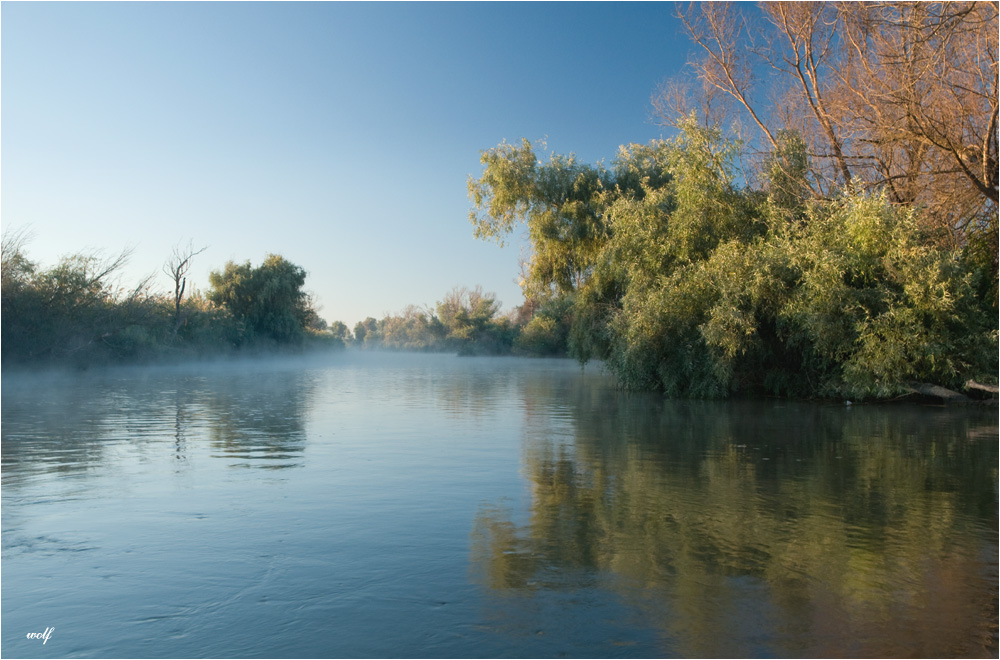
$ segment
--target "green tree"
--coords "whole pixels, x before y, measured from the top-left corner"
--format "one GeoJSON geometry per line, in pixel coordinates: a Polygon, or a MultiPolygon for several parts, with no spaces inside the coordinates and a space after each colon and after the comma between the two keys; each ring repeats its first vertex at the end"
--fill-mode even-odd
{"type": "Polygon", "coordinates": [[[541,304],[521,329],[515,343],[516,351],[522,354],[537,356],[567,356],[570,331],[573,323],[574,295],[569,295],[554,296],[541,304]]]}
{"type": "Polygon", "coordinates": [[[942,249],[923,235],[917,213],[891,205],[885,196],[854,195],[812,209],[806,224],[773,240],[777,248],[783,250],[797,281],[779,312],[778,321],[788,329],[788,341],[807,345],[825,390],[835,389],[854,396],[885,396],[900,393],[909,381],[923,381],[958,389],[969,379],[995,375],[997,367],[996,317],[978,305],[970,265],[962,260],[958,251],[942,249]]]}
{"type": "Polygon", "coordinates": [[[532,144],[525,139],[518,145],[504,143],[481,154],[484,171],[479,179],[469,178],[468,189],[475,208],[470,214],[477,238],[491,239],[501,244],[521,221],[527,224],[532,247],[527,276],[521,283],[527,295],[546,295],[551,291],[568,292],[579,288],[588,276],[598,249],[605,235],[600,212],[607,173],[602,167],[579,164],[574,156],[552,155],[547,163],[537,161],[532,144]]]}
{"type": "Polygon", "coordinates": [[[411,305],[398,314],[386,316],[378,322],[378,333],[381,348],[408,351],[429,351],[442,350],[446,330],[439,320],[430,310],[411,305]]]}
{"type": "Polygon", "coordinates": [[[352,339],[350,330],[347,325],[340,321],[335,321],[330,323],[327,329],[334,337],[341,340],[345,345],[350,343],[352,339]]]}
{"type": "Polygon", "coordinates": [[[494,240],[501,244],[520,222],[527,225],[532,252],[524,265],[520,284],[532,312],[549,300],[569,296],[588,305],[577,305],[575,312],[559,319],[539,320],[530,329],[523,346],[527,351],[553,351],[555,344],[562,343],[563,321],[571,322],[568,343],[573,354],[585,359],[603,354],[607,345],[600,338],[606,319],[603,314],[616,304],[621,294],[616,280],[598,272],[598,264],[613,232],[608,213],[614,204],[626,199],[638,203],[649,194],[657,194],[670,182],[671,145],[659,140],[647,145],[630,144],[621,148],[610,170],[599,164],[592,166],[578,163],[574,156],[551,155],[548,162],[537,161],[531,143],[524,139],[519,146],[505,143],[482,153],[483,173],[478,179],[469,178],[468,188],[474,207],[470,214],[478,238],[494,240]]]}
{"type": "MultiPolygon", "coordinates": [[[[693,116],[680,122],[677,138],[623,149],[589,208],[603,230],[593,244],[586,278],[572,289],[568,349],[580,361],[601,358],[627,389],[658,389],[671,396],[718,397],[738,393],[814,396],[885,397],[909,391],[912,380],[957,388],[968,379],[995,378],[997,366],[997,321],[982,302],[983,271],[960,250],[941,246],[925,229],[916,211],[892,205],[887,198],[852,188],[829,200],[808,199],[810,169],[804,143],[795,133],[781,132],[777,149],[771,155],[764,189],[751,189],[736,175],[741,146],[716,128],[699,125],[693,116]]],[[[522,331],[520,347],[535,352],[550,351],[559,332],[556,318],[539,313],[546,300],[556,300],[552,293],[528,299],[535,314],[522,331]]],[[[533,209],[530,198],[516,199],[534,189],[511,178],[483,177],[507,210],[513,209],[531,224],[550,211],[533,209]]],[[[514,215],[499,212],[482,220],[491,232],[508,228],[514,215]]],[[[487,167],[523,174],[525,159],[490,162],[487,167]]],[[[533,250],[546,250],[533,236],[533,250]]]]}
{"type": "Polygon", "coordinates": [[[465,354],[478,352],[493,353],[501,353],[508,352],[513,342],[512,329],[506,319],[496,319],[500,306],[495,294],[484,292],[479,285],[471,289],[464,287],[456,287],[446,294],[443,300],[437,302],[437,311],[440,322],[447,333],[447,344],[465,354]]]}
{"type": "Polygon", "coordinates": [[[372,317],[368,317],[364,320],[357,323],[354,328],[354,342],[361,347],[369,348],[378,344],[378,321],[372,317]]]}
{"type": "Polygon", "coordinates": [[[81,365],[109,360],[134,357],[163,340],[156,334],[165,329],[162,322],[165,309],[160,300],[149,293],[148,277],[132,289],[119,285],[118,274],[130,255],[127,250],[116,257],[106,259],[97,254],[80,253],[62,258],[54,267],[42,269],[28,259],[23,249],[24,235],[16,233],[4,236],[2,260],[2,351],[5,359],[16,361],[69,361],[81,365]]]}
{"type": "Polygon", "coordinates": [[[223,270],[210,272],[210,282],[212,287],[207,296],[212,302],[229,310],[242,326],[242,339],[251,341],[258,338],[269,339],[280,343],[299,342],[313,312],[308,296],[302,289],[307,274],[303,269],[280,256],[270,254],[259,267],[253,268],[249,261],[239,264],[229,261],[223,270]]]}

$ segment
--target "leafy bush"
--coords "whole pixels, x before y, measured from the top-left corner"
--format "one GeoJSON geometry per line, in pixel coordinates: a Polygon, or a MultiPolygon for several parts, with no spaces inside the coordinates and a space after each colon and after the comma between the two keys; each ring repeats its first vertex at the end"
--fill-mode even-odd
{"type": "MultiPolygon", "coordinates": [[[[781,153],[774,154],[766,189],[740,188],[733,172],[740,145],[689,119],[676,140],[622,150],[614,175],[623,185],[590,199],[588,207],[604,228],[588,271],[578,289],[562,299],[572,301],[565,326],[555,316],[540,311],[525,327],[517,343],[521,351],[540,353],[555,349],[564,335],[570,352],[581,361],[602,358],[626,389],[658,389],[671,396],[722,397],[737,393],[807,396],[889,397],[906,391],[911,380],[958,388],[969,378],[994,380],[997,369],[997,317],[986,285],[991,276],[974,249],[949,250],[924,232],[917,211],[889,203],[884,196],[851,189],[825,200],[806,199],[808,170],[803,141],[787,131],[781,135],[781,153]]],[[[478,217],[479,225],[497,232],[510,229],[514,209],[534,227],[544,225],[543,211],[514,198],[521,188],[506,181],[503,223],[478,217]]],[[[532,248],[553,253],[549,243],[535,240],[532,248]]],[[[474,200],[482,211],[490,210],[484,202],[488,195],[474,200]]],[[[487,175],[502,163],[502,159],[488,164],[487,175]]],[[[570,165],[554,158],[548,168],[570,165]]],[[[572,226],[572,213],[560,216],[572,226]]]]}

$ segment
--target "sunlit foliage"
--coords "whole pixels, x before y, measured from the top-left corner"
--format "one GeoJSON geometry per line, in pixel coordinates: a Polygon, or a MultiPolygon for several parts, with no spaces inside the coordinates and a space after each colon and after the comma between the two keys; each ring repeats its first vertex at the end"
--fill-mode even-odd
{"type": "MultiPolygon", "coordinates": [[[[672,396],[721,397],[737,393],[813,396],[885,397],[908,392],[911,382],[927,382],[958,389],[969,379],[995,379],[997,367],[997,323],[982,285],[990,274],[960,250],[946,247],[925,231],[917,210],[891,203],[885,196],[849,187],[832,199],[816,200],[809,194],[809,168],[803,140],[790,130],[780,133],[763,189],[749,188],[736,172],[741,145],[692,117],[680,122],[676,139],[622,148],[611,172],[554,156],[547,165],[529,163],[530,145],[503,145],[483,155],[484,177],[470,184],[478,236],[498,237],[512,231],[515,221],[526,221],[532,241],[532,262],[524,289],[528,300],[546,301],[558,292],[571,302],[566,343],[570,352],[582,361],[601,358],[628,389],[656,389],[672,396]],[[601,185],[586,188],[585,203],[566,193],[555,203],[543,203],[544,182],[577,180],[592,171],[601,185]],[[573,236],[587,236],[586,267],[581,271],[578,249],[561,252],[551,245],[560,241],[559,233],[538,232],[556,217],[573,236]],[[572,271],[586,274],[564,287],[551,273],[572,271]],[[563,258],[563,267],[538,267],[563,258]]],[[[519,343],[544,352],[556,332],[556,318],[542,314],[528,322],[519,343]]]]}
{"type": "Polygon", "coordinates": [[[560,296],[553,296],[541,304],[522,328],[515,343],[516,351],[522,354],[541,356],[562,356],[568,353],[569,337],[573,321],[574,295],[568,294],[560,296]]]}

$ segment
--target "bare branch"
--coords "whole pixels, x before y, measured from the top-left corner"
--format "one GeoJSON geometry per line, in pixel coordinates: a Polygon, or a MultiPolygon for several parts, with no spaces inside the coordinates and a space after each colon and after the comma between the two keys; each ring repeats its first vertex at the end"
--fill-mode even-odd
{"type": "Polygon", "coordinates": [[[190,269],[192,260],[196,256],[207,250],[207,246],[194,251],[193,244],[190,240],[185,248],[181,248],[180,243],[174,247],[171,258],[167,261],[163,268],[164,272],[171,278],[174,284],[174,323],[173,332],[175,336],[185,320],[181,312],[181,304],[186,286],[186,276],[190,269]]]}

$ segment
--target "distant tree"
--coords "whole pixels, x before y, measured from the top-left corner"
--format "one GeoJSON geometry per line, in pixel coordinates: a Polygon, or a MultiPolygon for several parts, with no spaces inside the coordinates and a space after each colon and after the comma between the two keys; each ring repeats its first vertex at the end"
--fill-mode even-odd
{"type": "Polygon", "coordinates": [[[516,309],[513,320],[522,326],[515,342],[516,351],[523,354],[538,356],[565,356],[568,351],[568,339],[573,320],[574,295],[554,296],[543,303],[526,319],[522,311],[516,309]]]}
{"type": "MultiPolygon", "coordinates": [[[[24,251],[24,243],[28,239],[24,230],[10,232],[4,232],[2,239],[2,247],[0,247],[0,269],[2,269],[2,294],[4,303],[11,301],[21,289],[29,284],[37,269],[36,265],[28,259],[24,251]]],[[[8,309],[4,307],[4,315],[8,309]]]]}
{"type": "Polygon", "coordinates": [[[339,339],[346,344],[350,343],[351,339],[351,332],[347,325],[340,321],[335,321],[330,323],[327,329],[334,337],[339,339]]]}
{"type": "Polygon", "coordinates": [[[320,307],[312,293],[307,293],[305,297],[305,311],[303,319],[303,327],[314,332],[324,332],[328,330],[328,325],[327,321],[319,316],[320,307]]]}
{"type": "Polygon", "coordinates": [[[253,268],[249,261],[242,264],[228,262],[222,271],[213,271],[210,275],[211,290],[207,294],[212,302],[229,310],[244,327],[245,339],[266,338],[282,343],[300,341],[313,312],[308,296],[302,289],[307,274],[304,270],[280,256],[270,254],[259,267],[253,268]]]}
{"type": "Polygon", "coordinates": [[[378,343],[378,321],[372,317],[368,317],[364,320],[357,323],[354,328],[354,340],[357,345],[361,347],[369,347],[378,343]]]}
{"type": "Polygon", "coordinates": [[[442,350],[446,331],[440,320],[430,310],[410,304],[398,314],[389,315],[378,321],[378,334],[380,346],[386,349],[412,351],[429,351],[442,350]]]}
{"type": "Polygon", "coordinates": [[[456,350],[462,355],[481,354],[509,354],[513,349],[520,327],[511,318],[498,316],[501,304],[496,298],[496,293],[483,291],[480,285],[471,289],[464,287],[456,287],[446,294],[443,300],[437,302],[437,312],[442,331],[447,334],[443,345],[450,350],[456,350]]]}
{"type": "Polygon", "coordinates": [[[448,339],[455,344],[460,345],[474,341],[486,328],[488,323],[493,320],[500,308],[500,304],[493,293],[485,293],[479,285],[471,289],[464,287],[456,287],[446,294],[443,300],[437,302],[437,313],[448,334],[448,339]]]}
{"type": "Polygon", "coordinates": [[[173,301],[174,305],[173,324],[173,334],[176,336],[185,319],[182,313],[182,302],[186,287],[187,277],[193,257],[205,251],[207,246],[195,251],[190,240],[187,246],[183,248],[178,244],[173,249],[172,255],[164,266],[163,270],[171,279],[174,286],[173,301]]]}

